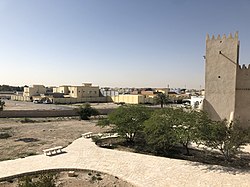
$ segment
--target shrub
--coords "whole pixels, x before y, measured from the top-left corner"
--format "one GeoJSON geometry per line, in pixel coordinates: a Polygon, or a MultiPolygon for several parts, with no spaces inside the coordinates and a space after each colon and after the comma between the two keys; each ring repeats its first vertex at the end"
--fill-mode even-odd
{"type": "Polygon", "coordinates": [[[99,115],[99,112],[95,109],[90,106],[90,104],[86,103],[88,104],[83,105],[85,106],[80,106],[77,111],[78,115],[79,115],[79,119],[82,120],[90,120],[88,119],[92,116],[96,116],[99,115]]]}
{"type": "Polygon", "coordinates": [[[0,132],[0,139],[6,139],[10,137],[12,136],[7,132],[0,132]]]}

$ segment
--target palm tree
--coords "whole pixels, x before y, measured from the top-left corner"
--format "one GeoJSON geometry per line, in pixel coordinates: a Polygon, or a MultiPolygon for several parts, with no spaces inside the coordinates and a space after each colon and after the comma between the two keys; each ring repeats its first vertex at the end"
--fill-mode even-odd
{"type": "Polygon", "coordinates": [[[163,108],[164,104],[167,104],[168,100],[168,99],[167,95],[161,92],[157,93],[157,96],[155,97],[156,101],[156,103],[161,105],[161,108],[163,108]]]}

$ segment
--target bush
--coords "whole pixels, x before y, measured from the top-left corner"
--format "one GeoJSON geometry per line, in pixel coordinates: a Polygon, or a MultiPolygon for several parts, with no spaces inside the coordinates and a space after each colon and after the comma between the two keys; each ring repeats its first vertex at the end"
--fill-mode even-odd
{"type": "Polygon", "coordinates": [[[77,111],[78,115],[79,115],[79,119],[82,120],[90,120],[88,119],[92,116],[96,116],[99,115],[99,112],[95,109],[90,106],[90,104],[86,103],[88,104],[83,105],[85,106],[80,106],[77,111]]]}
{"type": "Polygon", "coordinates": [[[24,119],[19,122],[24,123],[34,123],[36,121],[29,118],[25,117],[24,119]]]}
{"type": "Polygon", "coordinates": [[[6,139],[10,137],[12,136],[7,132],[0,132],[0,139],[6,139]]]}
{"type": "Polygon", "coordinates": [[[201,144],[202,144],[213,149],[216,149],[220,151],[223,155],[226,161],[230,161],[235,155],[239,153],[241,148],[248,143],[250,143],[250,128],[242,128],[239,122],[233,122],[229,123],[227,120],[219,121],[211,121],[211,119],[208,123],[200,127],[201,137],[201,144]]]}
{"type": "Polygon", "coordinates": [[[33,180],[35,179],[31,177],[33,176],[26,176],[22,178],[18,181],[18,187],[56,187],[55,180],[56,176],[52,174],[42,174],[40,175],[39,175],[37,180],[33,180]]]}

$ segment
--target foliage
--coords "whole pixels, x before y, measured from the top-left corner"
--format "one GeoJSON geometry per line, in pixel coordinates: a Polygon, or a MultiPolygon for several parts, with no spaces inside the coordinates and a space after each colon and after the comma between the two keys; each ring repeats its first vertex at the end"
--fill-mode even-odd
{"type": "Polygon", "coordinates": [[[145,122],[145,130],[144,128],[146,143],[151,147],[152,151],[157,153],[158,154],[166,154],[170,148],[174,146],[177,142],[177,137],[175,133],[174,132],[173,127],[174,125],[178,125],[178,121],[175,117],[175,110],[171,108],[168,108],[160,110],[156,110],[150,118],[150,119],[145,122]]]}
{"type": "Polygon", "coordinates": [[[18,85],[18,87],[14,86],[4,85],[0,85],[0,91],[22,91],[25,89],[23,87],[19,87],[18,85]]]}
{"type": "Polygon", "coordinates": [[[250,128],[245,129],[241,127],[239,122],[233,122],[229,123],[227,120],[219,121],[212,121],[210,120],[204,125],[200,127],[201,137],[201,143],[206,146],[211,148],[219,150],[223,155],[226,161],[231,161],[232,157],[239,153],[240,149],[245,145],[250,142],[250,128]]]}
{"type": "Polygon", "coordinates": [[[103,118],[99,120],[97,124],[97,125],[101,127],[105,127],[110,125],[110,122],[108,118],[103,118]]]}
{"type": "Polygon", "coordinates": [[[155,97],[155,99],[156,103],[161,105],[161,108],[163,108],[163,107],[168,101],[168,97],[166,96],[167,95],[161,92],[160,92],[156,94],[158,95],[155,97]]]}
{"type": "Polygon", "coordinates": [[[2,111],[4,106],[5,106],[5,102],[1,100],[0,101],[0,111],[2,111]]]}
{"type": "Polygon", "coordinates": [[[80,106],[77,111],[78,115],[79,113],[79,118],[82,120],[90,120],[88,119],[92,116],[96,116],[99,115],[99,112],[95,109],[91,107],[89,103],[85,104],[84,106],[80,106]]]}
{"type": "Polygon", "coordinates": [[[10,137],[11,137],[10,133],[6,132],[0,132],[0,139],[6,139],[10,137]]]}
{"type": "Polygon", "coordinates": [[[122,137],[126,138],[127,142],[134,143],[135,138],[139,132],[143,130],[144,126],[144,124],[143,124],[145,120],[149,119],[151,113],[150,109],[143,106],[137,105],[123,105],[125,106],[121,106],[115,110],[115,111],[108,115],[108,119],[107,119],[102,123],[105,124],[113,124],[113,131],[118,133],[122,137]]]}
{"type": "Polygon", "coordinates": [[[32,123],[36,122],[36,121],[26,117],[23,119],[19,121],[22,123],[32,123]]]}
{"type": "Polygon", "coordinates": [[[195,142],[199,141],[200,136],[199,127],[201,125],[208,119],[206,114],[202,112],[198,112],[193,110],[189,111],[185,111],[182,109],[177,109],[179,110],[174,110],[175,112],[173,113],[175,113],[174,117],[178,119],[178,123],[174,128],[174,132],[176,135],[179,143],[183,145],[183,146],[186,150],[186,155],[190,155],[189,148],[190,147],[188,147],[191,142],[195,142]]]}
{"type": "Polygon", "coordinates": [[[145,129],[144,129],[146,141],[153,151],[159,154],[166,154],[169,150],[169,149],[178,144],[182,144],[186,150],[186,154],[189,155],[189,144],[193,141],[198,141],[200,136],[199,130],[199,126],[202,122],[203,125],[203,120],[206,120],[206,116],[204,113],[195,111],[185,111],[181,109],[166,108],[161,110],[155,111],[151,118],[145,123],[145,129]]]}
{"type": "Polygon", "coordinates": [[[26,176],[22,178],[18,181],[18,187],[56,187],[55,180],[55,175],[49,174],[41,174],[37,180],[35,180],[30,176],[26,176]]]}

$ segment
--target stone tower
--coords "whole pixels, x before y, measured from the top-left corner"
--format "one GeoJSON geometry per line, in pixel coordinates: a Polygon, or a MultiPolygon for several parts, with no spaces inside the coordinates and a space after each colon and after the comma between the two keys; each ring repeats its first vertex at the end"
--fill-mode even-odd
{"type": "Polygon", "coordinates": [[[205,98],[203,104],[204,109],[213,120],[221,120],[225,118],[229,120],[233,119],[236,113],[235,109],[238,104],[236,103],[238,98],[236,92],[237,76],[237,72],[239,68],[239,45],[238,34],[237,31],[233,37],[231,34],[227,37],[226,35],[220,36],[219,34],[216,39],[213,35],[211,38],[207,34],[206,41],[206,53],[205,60],[206,58],[205,73],[205,98]]]}

